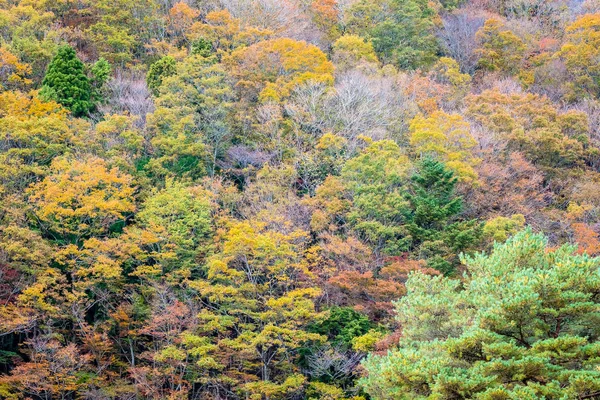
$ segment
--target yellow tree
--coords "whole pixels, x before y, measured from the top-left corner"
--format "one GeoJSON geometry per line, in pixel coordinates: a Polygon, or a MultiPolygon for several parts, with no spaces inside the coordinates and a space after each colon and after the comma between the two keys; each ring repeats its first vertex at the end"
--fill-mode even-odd
{"type": "Polygon", "coordinates": [[[265,101],[270,100],[278,101],[288,96],[295,87],[310,81],[331,84],[333,80],[333,65],[319,48],[313,45],[287,38],[280,38],[260,42],[249,47],[239,49],[233,52],[226,62],[233,70],[234,76],[238,81],[237,85],[245,97],[252,101],[257,100],[265,101]]]}
{"type": "Polygon", "coordinates": [[[26,63],[20,62],[20,60],[6,48],[0,46],[0,89],[6,90],[26,86],[32,83],[32,80],[28,78],[32,72],[31,66],[26,63]]]}
{"type": "Polygon", "coordinates": [[[226,10],[210,11],[205,17],[203,22],[196,22],[189,28],[187,36],[190,41],[193,42],[203,39],[211,43],[213,47],[217,52],[219,59],[225,54],[229,53],[239,47],[248,46],[266,38],[273,34],[270,30],[252,27],[253,26],[244,27],[241,20],[233,17],[229,11],[226,10]]]}
{"type": "Polygon", "coordinates": [[[214,380],[221,385],[231,386],[234,391],[253,399],[283,399],[301,391],[305,381],[294,363],[298,359],[300,348],[308,342],[324,340],[320,335],[307,332],[305,326],[317,316],[313,300],[319,295],[320,291],[312,286],[313,280],[304,257],[307,241],[307,233],[300,230],[285,234],[265,229],[264,224],[255,221],[229,222],[218,252],[209,260],[206,270],[206,278],[189,282],[189,287],[197,291],[202,308],[198,316],[201,322],[199,326],[200,334],[211,339],[219,347],[221,372],[214,380]]]}
{"type": "Polygon", "coordinates": [[[356,35],[343,35],[333,43],[333,52],[332,59],[336,66],[336,72],[348,70],[361,65],[378,65],[378,59],[373,47],[372,43],[356,35]]]}
{"type": "Polygon", "coordinates": [[[81,159],[65,157],[57,158],[52,162],[49,175],[41,181],[31,186],[28,191],[31,204],[43,230],[57,239],[65,239],[76,242],[80,239],[89,236],[106,234],[113,224],[124,221],[127,214],[132,213],[135,209],[133,197],[135,190],[132,177],[107,164],[104,160],[91,156],[81,159]]]}
{"type": "Polygon", "coordinates": [[[523,152],[533,163],[549,168],[579,165],[596,152],[589,144],[587,116],[581,112],[575,111],[560,113],[548,98],[530,93],[523,93],[505,94],[495,90],[487,90],[480,94],[469,96],[466,100],[468,107],[467,115],[497,135],[495,137],[508,143],[509,149],[523,152]]]}
{"type": "Polygon", "coordinates": [[[515,73],[519,70],[524,55],[525,45],[521,38],[505,27],[502,22],[495,18],[491,18],[486,21],[484,25],[477,33],[477,37],[481,44],[480,48],[476,51],[480,54],[479,67],[492,71],[498,71],[510,73],[515,73]]]}
{"type": "Polygon", "coordinates": [[[89,126],[85,121],[69,118],[68,112],[55,102],[43,102],[37,96],[7,91],[0,94],[0,148],[4,150],[0,154],[0,183],[9,192],[22,193],[23,189],[37,176],[43,175],[47,166],[54,157],[62,154],[78,142],[78,132],[87,130],[89,126]]]}
{"type": "Polygon", "coordinates": [[[459,180],[466,182],[473,182],[477,180],[477,174],[474,168],[480,161],[471,153],[477,142],[470,132],[470,126],[459,114],[448,114],[442,111],[436,111],[427,117],[420,114],[414,117],[410,124],[410,143],[415,153],[422,157],[432,156],[444,162],[448,168],[454,171],[459,180]]]}
{"type": "Polygon", "coordinates": [[[570,84],[574,96],[580,93],[582,89],[594,96],[600,95],[600,64],[598,61],[600,57],[600,13],[595,14],[587,14],[580,17],[566,28],[566,42],[555,56],[564,60],[568,70],[572,75],[574,79],[570,84]]]}

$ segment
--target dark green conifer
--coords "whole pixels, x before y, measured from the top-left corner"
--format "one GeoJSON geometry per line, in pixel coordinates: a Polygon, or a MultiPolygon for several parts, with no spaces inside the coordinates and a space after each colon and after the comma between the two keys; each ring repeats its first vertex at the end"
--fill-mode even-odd
{"type": "Polygon", "coordinates": [[[67,108],[76,116],[86,116],[94,107],[91,97],[92,89],[89,80],[85,73],[85,66],[77,56],[74,49],[67,45],[60,46],[57,53],[49,65],[45,76],[42,82],[42,88],[40,94],[45,100],[53,100],[67,108]]]}
{"type": "Polygon", "coordinates": [[[462,198],[455,194],[455,188],[457,180],[452,171],[446,168],[444,164],[432,159],[425,159],[421,164],[419,170],[411,179],[410,191],[407,195],[407,199],[410,205],[407,221],[407,228],[411,235],[413,249],[419,253],[421,257],[428,258],[428,265],[446,273],[452,272],[454,264],[458,262],[456,255],[470,248],[476,247],[481,237],[481,225],[474,220],[470,221],[460,220],[458,217],[462,209],[462,198]]]}

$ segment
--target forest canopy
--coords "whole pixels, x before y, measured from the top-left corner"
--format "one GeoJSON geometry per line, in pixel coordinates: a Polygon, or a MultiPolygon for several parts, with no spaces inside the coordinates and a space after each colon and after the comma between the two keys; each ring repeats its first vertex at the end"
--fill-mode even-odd
{"type": "Polygon", "coordinates": [[[597,399],[600,393],[600,0],[529,0],[0,0],[0,398],[10,400],[184,400],[597,399]]]}

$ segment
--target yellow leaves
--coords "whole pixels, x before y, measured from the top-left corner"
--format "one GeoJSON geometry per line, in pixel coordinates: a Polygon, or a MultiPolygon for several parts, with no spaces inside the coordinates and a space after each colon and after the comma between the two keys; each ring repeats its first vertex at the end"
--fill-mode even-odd
{"type": "Polygon", "coordinates": [[[356,35],[345,35],[336,40],[333,46],[333,54],[332,59],[334,60],[336,67],[346,70],[365,64],[378,64],[379,62],[372,43],[356,35]]]}
{"type": "Polygon", "coordinates": [[[21,271],[26,271],[35,274],[40,269],[48,266],[51,258],[52,249],[42,238],[38,233],[26,228],[23,228],[14,223],[12,223],[4,227],[0,227],[0,248],[2,249],[3,257],[8,264],[21,271]]]}
{"type": "Polygon", "coordinates": [[[236,50],[225,60],[233,69],[234,74],[238,80],[237,86],[252,100],[256,99],[271,100],[282,99],[288,96],[294,88],[309,81],[316,82],[322,82],[329,85],[333,83],[333,64],[327,60],[326,55],[316,46],[286,38],[280,38],[259,42],[249,47],[236,50]]]}
{"type": "Polygon", "coordinates": [[[365,353],[373,351],[375,349],[375,345],[385,337],[385,334],[381,332],[373,330],[371,330],[363,335],[352,338],[352,349],[356,351],[366,352],[365,353]]]}
{"type": "Polygon", "coordinates": [[[484,25],[477,33],[477,38],[481,41],[482,45],[477,51],[480,55],[479,66],[490,71],[500,71],[512,73],[517,72],[521,64],[525,49],[525,43],[511,31],[506,28],[502,22],[495,18],[491,18],[486,21],[484,25]]]}
{"type": "Polygon", "coordinates": [[[25,63],[20,62],[18,58],[8,50],[0,46],[0,71],[2,72],[0,75],[0,89],[6,90],[29,85],[33,82],[28,77],[32,72],[31,66],[25,63]]]}
{"type": "Polygon", "coordinates": [[[24,307],[21,305],[17,305],[9,303],[0,305],[0,334],[4,334],[20,332],[25,332],[35,324],[37,319],[37,312],[29,307],[24,307]]]}
{"type": "Polygon", "coordinates": [[[511,236],[524,228],[525,224],[525,217],[521,214],[514,214],[509,218],[500,216],[500,217],[493,218],[485,222],[483,229],[484,236],[491,240],[502,243],[504,242],[511,236]]]}
{"type": "Polygon", "coordinates": [[[315,207],[311,220],[311,229],[316,232],[319,232],[326,229],[331,222],[336,218],[340,218],[350,210],[351,204],[350,200],[343,195],[346,189],[341,181],[338,177],[328,176],[325,180],[316,190],[316,195],[312,198],[307,198],[306,203],[315,207]]]}
{"type": "Polygon", "coordinates": [[[265,398],[274,399],[282,399],[293,397],[294,393],[302,388],[306,381],[306,377],[301,374],[292,374],[286,378],[286,380],[281,384],[270,381],[259,381],[247,383],[243,385],[243,390],[248,393],[247,398],[251,400],[261,400],[265,398]]]}
{"type": "Polygon", "coordinates": [[[586,213],[593,210],[594,206],[590,204],[586,203],[579,204],[579,202],[571,201],[567,208],[567,218],[571,220],[577,220],[583,218],[586,213]]]}
{"type": "Polygon", "coordinates": [[[140,154],[144,144],[145,139],[141,132],[133,126],[136,119],[130,116],[114,114],[116,115],[108,115],[104,116],[104,120],[98,123],[95,128],[95,133],[97,141],[102,145],[104,151],[106,151],[110,157],[119,156],[123,157],[125,162],[131,162],[134,157],[140,154]]]}
{"type": "MultiPolygon", "coordinates": [[[[32,308],[50,315],[55,315],[60,309],[53,303],[61,298],[57,296],[61,286],[64,285],[65,279],[59,270],[52,268],[49,268],[39,273],[35,282],[23,290],[18,299],[19,304],[23,306],[32,308]]],[[[64,301],[70,299],[61,299],[64,301]]]]}
{"type": "Polygon", "coordinates": [[[175,3],[169,11],[169,15],[170,21],[172,25],[176,32],[182,32],[189,28],[193,22],[194,19],[200,15],[200,11],[191,7],[184,2],[180,1],[180,2],[175,3]]]}
{"type": "Polygon", "coordinates": [[[52,158],[67,150],[70,145],[76,143],[76,128],[84,131],[89,128],[88,124],[78,120],[69,120],[67,112],[54,102],[43,102],[33,92],[30,96],[19,92],[2,92],[0,96],[0,147],[6,150],[0,156],[0,182],[4,181],[10,177],[10,186],[16,186],[14,191],[22,191],[31,178],[30,174],[42,174],[42,169],[37,164],[47,164],[52,158]]]}
{"type": "Polygon", "coordinates": [[[600,63],[598,63],[598,57],[600,57],[600,13],[583,15],[566,28],[566,42],[554,56],[564,60],[569,72],[571,72],[575,78],[575,82],[569,82],[575,95],[583,89],[589,90],[592,94],[596,94],[600,93],[600,63]]]}
{"type": "Polygon", "coordinates": [[[182,361],[186,359],[186,353],[182,350],[173,345],[164,348],[160,351],[154,355],[154,360],[158,362],[178,361],[182,361]]]}
{"type": "Polygon", "coordinates": [[[133,276],[147,279],[149,280],[161,274],[162,270],[160,266],[154,265],[145,265],[145,264],[137,267],[130,275],[133,276]]]}
{"type": "Polygon", "coordinates": [[[329,132],[322,135],[315,147],[318,150],[330,152],[335,153],[341,152],[345,147],[349,141],[347,139],[341,136],[329,132]]]}
{"type": "MultiPolygon", "coordinates": [[[[208,264],[207,278],[211,280],[215,280],[220,281],[224,279],[227,281],[239,279],[244,277],[246,273],[228,267],[227,262],[217,259],[211,259],[208,264]]],[[[228,259],[232,261],[232,258],[228,259]]]]}
{"type": "Polygon", "coordinates": [[[78,237],[105,232],[112,224],[123,218],[125,214],[135,211],[133,196],[135,190],[132,177],[121,172],[115,168],[110,168],[104,160],[92,156],[81,160],[65,158],[56,158],[51,165],[51,174],[42,181],[35,184],[27,191],[31,194],[29,198],[35,209],[36,214],[45,228],[63,235],[73,235],[78,237]]]}
{"type": "Polygon", "coordinates": [[[341,33],[340,23],[340,11],[337,0],[313,0],[310,6],[313,21],[326,35],[328,39],[333,40],[339,37],[341,33]]]}
{"type": "Polygon", "coordinates": [[[226,10],[208,12],[205,17],[205,23],[196,22],[189,28],[187,36],[190,41],[194,41],[202,38],[207,40],[213,44],[220,56],[237,48],[243,46],[247,46],[271,36],[273,32],[267,29],[263,29],[254,27],[242,27],[242,23],[239,19],[235,18],[226,10]]]}
{"type": "Polygon", "coordinates": [[[451,84],[458,87],[463,86],[471,82],[471,76],[468,74],[461,74],[459,65],[454,59],[447,57],[441,57],[438,61],[433,67],[434,73],[438,76],[438,80],[447,80],[451,84]]]}
{"type": "Polygon", "coordinates": [[[309,400],[315,400],[317,399],[322,400],[338,400],[346,398],[342,389],[336,386],[316,381],[310,383],[309,390],[309,400]]]}
{"type": "Polygon", "coordinates": [[[477,179],[477,174],[473,168],[480,162],[470,151],[478,144],[470,132],[470,125],[458,114],[448,114],[442,111],[437,111],[427,117],[420,114],[414,117],[410,124],[410,143],[416,153],[422,156],[433,156],[446,163],[447,167],[453,170],[461,181],[474,183],[477,179]]]}
{"type": "Polygon", "coordinates": [[[284,326],[295,321],[301,321],[305,319],[313,319],[316,315],[313,301],[321,294],[321,290],[317,288],[304,288],[292,290],[280,297],[268,299],[265,304],[275,313],[268,318],[278,316],[284,326]]]}

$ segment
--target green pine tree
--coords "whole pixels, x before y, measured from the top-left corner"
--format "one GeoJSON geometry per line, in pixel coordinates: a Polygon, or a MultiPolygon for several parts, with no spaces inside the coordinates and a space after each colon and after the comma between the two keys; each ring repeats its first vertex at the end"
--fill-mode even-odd
{"type": "Polygon", "coordinates": [[[56,55],[48,66],[47,72],[42,82],[42,87],[40,94],[45,100],[53,100],[67,108],[76,116],[86,116],[94,107],[92,100],[92,88],[88,79],[85,73],[85,66],[77,56],[74,49],[67,45],[60,46],[56,55]]]}
{"type": "Polygon", "coordinates": [[[361,382],[371,399],[482,399],[595,399],[600,391],[600,330],[599,317],[600,259],[575,254],[576,246],[568,245],[552,249],[544,236],[525,229],[503,244],[496,244],[492,253],[462,258],[467,270],[463,280],[435,277],[419,273],[411,275],[406,285],[408,294],[395,304],[402,335],[397,348],[384,355],[370,355],[364,364],[368,374],[361,382]]]}
{"type": "Polygon", "coordinates": [[[407,229],[410,233],[412,238],[412,247],[422,258],[427,257],[429,266],[446,273],[450,273],[458,262],[458,254],[477,245],[481,237],[481,225],[476,221],[465,221],[458,218],[462,208],[462,198],[455,194],[455,188],[457,180],[452,171],[446,168],[444,164],[432,159],[425,159],[421,164],[419,170],[411,179],[410,190],[406,197],[409,203],[409,212],[407,216],[407,229]]]}

